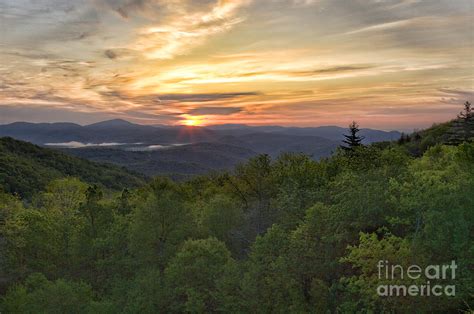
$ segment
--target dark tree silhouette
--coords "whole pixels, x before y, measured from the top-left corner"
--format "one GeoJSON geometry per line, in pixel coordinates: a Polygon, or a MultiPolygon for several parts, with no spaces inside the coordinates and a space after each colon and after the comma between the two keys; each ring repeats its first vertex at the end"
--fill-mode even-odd
{"type": "Polygon", "coordinates": [[[349,146],[341,146],[344,150],[351,151],[355,150],[354,149],[354,148],[362,146],[362,142],[364,138],[363,136],[359,136],[358,133],[360,131],[359,126],[354,120],[349,126],[349,135],[344,134],[345,140],[344,138],[343,143],[347,144],[349,146]]]}
{"type": "Polygon", "coordinates": [[[452,145],[457,145],[463,142],[468,142],[474,140],[474,114],[471,103],[469,101],[465,101],[463,111],[460,112],[457,117],[452,123],[451,128],[449,135],[448,143],[452,145]]]}
{"type": "Polygon", "coordinates": [[[397,142],[397,143],[401,145],[407,143],[411,141],[410,135],[408,134],[406,134],[402,132],[401,136],[400,137],[397,142]]]}

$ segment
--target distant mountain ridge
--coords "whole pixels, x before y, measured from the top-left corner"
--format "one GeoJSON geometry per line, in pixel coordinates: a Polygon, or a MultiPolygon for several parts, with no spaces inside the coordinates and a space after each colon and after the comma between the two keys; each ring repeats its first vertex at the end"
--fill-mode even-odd
{"type": "Polygon", "coordinates": [[[135,143],[135,142],[154,143],[171,143],[182,142],[187,143],[192,142],[205,141],[217,138],[213,131],[202,128],[193,128],[194,132],[189,132],[190,127],[180,127],[166,128],[135,124],[122,120],[110,120],[84,126],[71,123],[32,123],[20,122],[4,125],[0,125],[0,136],[7,136],[41,145],[48,143],[77,141],[93,143],[110,142],[135,143]]]}
{"type": "MultiPolygon", "coordinates": [[[[210,126],[204,127],[139,125],[120,119],[114,119],[83,126],[72,123],[34,123],[18,122],[6,125],[0,125],[0,136],[7,136],[40,145],[58,148],[69,154],[100,162],[110,162],[147,175],[167,174],[177,177],[184,177],[216,170],[229,169],[257,154],[267,154],[274,157],[286,152],[303,153],[318,159],[330,156],[340,144],[346,129],[334,126],[307,128],[272,126],[250,126],[239,124],[210,126]]],[[[402,134],[394,130],[390,132],[362,128],[361,135],[365,136],[365,143],[398,140],[402,134]]]]}
{"type": "MultiPolygon", "coordinates": [[[[218,141],[220,137],[230,135],[237,136],[252,133],[261,133],[282,134],[298,136],[315,136],[332,140],[340,141],[347,129],[336,126],[304,127],[258,126],[250,126],[242,124],[230,124],[201,127],[175,126],[156,126],[135,124],[121,119],[114,119],[83,126],[72,123],[39,123],[17,122],[0,126],[0,136],[9,136],[39,144],[54,142],[85,141],[93,143],[106,142],[123,142],[132,143],[140,139],[146,143],[174,143],[178,142],[193,143],[205,141],[218,141]]],[[[366,138],[364,143],[371,143],[376,141],[397,140],[402,134],[397,131],[386,131],[362,128],[360,134],[366,138]]]]}
{"type": "Polygon", "coordinates": [[[107,120],[91,124],[87,125],[87,127],[92,128],[99,128],[118,127],[124,127],[137,125],[122,119],[113,119],[111,120],[107,120]]]}
{"type": "MultiPolygon", "coordinates": [[[[310,136],[316,136],[339,141],[343,139],[343,134],[347,133],[347,129],[342,127],[334,126],[304,127],[293,127],[271,126],[250,126],[235,124],[236,125],[229,124],[231,125],[210,126],[209,129],[216,130],[227,133],[238,133],[240,134],[250,132],[257,132],[278,133],[291,135],[310,136]]],[[[402,133],[398,131],[385,131],[367,128],[361,128],[360,135],[365,137],[364,143],[368,144],[373,142],[398,140],[402,133]]]]}

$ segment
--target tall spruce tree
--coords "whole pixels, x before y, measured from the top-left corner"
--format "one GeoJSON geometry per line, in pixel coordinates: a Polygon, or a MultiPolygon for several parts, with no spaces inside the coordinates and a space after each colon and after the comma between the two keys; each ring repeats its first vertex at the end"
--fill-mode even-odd
{"type": "Polygon", "coordinates": [[[448,144],[455,145],[461,144],[463,142],[469,142],[474,140],[474,114],[471,103],[469,101],[465,101],[463,111],[460,112],[457,117],[452,123],[450,132],[449,133],[448,144]]]}
{"type": "Polygon", "coordinates": [[[344,138],[343,143],[347,144],[349,146],[342,146],[340,147],[347,151],[352,151],[357,147],[363,146],[362,145],[362,141],[363,141],[365,137],[357,135],[360,131],[359,126],[354,120],[349,126],[349,135],[344,134],[345,140],[344,138]]]}

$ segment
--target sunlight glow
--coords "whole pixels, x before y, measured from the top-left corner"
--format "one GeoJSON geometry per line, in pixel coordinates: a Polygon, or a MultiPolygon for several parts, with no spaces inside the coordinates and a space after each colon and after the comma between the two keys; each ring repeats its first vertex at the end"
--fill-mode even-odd
{"type": "Polygon", "coordinates": [[[199,119],[195,117],[190,117],[183,121],[183,125],[190,126],[198,126],[202,124],[202,121],[199,119]]]}
{"type": "MultiPolygon", "coordinates": [[[[472,48],[472,19],[474,13],[469,0],[446,1],[395,0],[333,1],[311,0],[75,0],[0,0],[0,14],[12,31],[0,31],[2,43],[7,43],[0,53],[0,124],[21,121],[51,122],[68,121],[85,124],[113,118],[121,118],[134,123],[156,125],[203,126],[222,124],[280,125],[305,127],[328,125],[347,126],[353,119],[370,128],[413,130],[430,126],[434,122],[441,123],[457,115],[458,107],[454,105],[469,101],[474,102],[472,48]],[[72,2],[82,5],[70,9],[72,2]],[[85,15],[91,23],[82,23],[85,15]]],[[[194,132],[200,128],[182,128],[194,132]]]]}

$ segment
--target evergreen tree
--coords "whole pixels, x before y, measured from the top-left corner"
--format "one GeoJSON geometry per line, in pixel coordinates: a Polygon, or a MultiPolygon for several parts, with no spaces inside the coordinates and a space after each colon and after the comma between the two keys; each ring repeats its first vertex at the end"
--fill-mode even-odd
{"type": "Polygon", "coordinates": [[[474,140],[474,114],[471,103],[467,100],[464,104],[464,109],[458,115],[456,119],[452,122],[451,130],[449,134],[448,144],[457,145],[463,142],[468,142],[474,140]]]}
{"type": "Polygon", "coordinates": [[[355,150],[354,149],[354,148],[362,146],[362,142],[364,138],[363,136],[359,136],[358,133],[360,131],[359,126],[354,120],[349,126],[349,130],[350,134],[348,135],[344,134],[345,140],[344,138],[343,143],[347,144],[349,146],[341,146],[344,150],[351,151],[355,150]]]}
{"type": "Polygon", "coordinates": [[[410,135],[408,134],[404,134],[406,133],[402,132],[400,137],[397,142],[400,145],[402,145],[410,142],[411,140],[410,135]]]}

